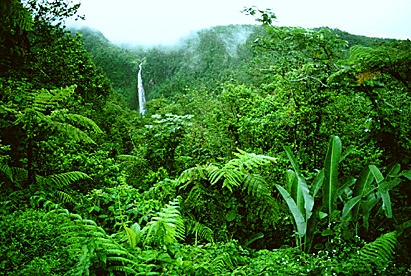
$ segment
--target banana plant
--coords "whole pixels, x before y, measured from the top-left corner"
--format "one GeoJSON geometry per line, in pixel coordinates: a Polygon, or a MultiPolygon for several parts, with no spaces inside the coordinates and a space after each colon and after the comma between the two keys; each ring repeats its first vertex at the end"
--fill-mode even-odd
{"type": "Polygon", "coordinates": [[[332,234],[331,223],[336,222],[341,222],[342,227],[349,227],[350,222],[354,222],[357,229],[359,224],[359,219],[362,218],[363,225],[367,230],[369,226],[368,222],[372,209],[380,202],[387,218],[392,218],[392,209],[389,191],[401,182],[400,175],[411,180],[411,172],[407,171],[400,173],[401,168],[398,163],[390,167],[385,177],[375,165],[368,165],[360,174],[358,179],[351,177],[339,178],[338,166],[350,152],[342,153],[342,143],[338,136],[333,136],[330,140],[324,164],[324,168],[318,172],[312,183],[308,185],[300,170],[290,147],[283,147],[291,164],[292,170],[287,170],[285,187],[279,185],[275,185],[286,202],[293,217],[297,244],[303,251],[310,251],[315,233],[319,231],[317,224],[321,219],[328,218],[328,226],[320,233],[324,236],[332,234]],[[314,200],[321,189],[321,201],[314,200]],[[338,199],[342,200],[342,204],[338,205],[338,199]],[[342,210],[337,206],[343,205],[342,210]],[[315,205],[315,201],[320,204],[315,205]]]}
{"type": "Polygon", "coordinates": [[[407,177],[407,171],[400,173],[401,168],[400,164],[394,164],[388,168],[388,171],[385,178],[379,169],[374,164],[364,168],[355,184],[354,189],[348,193],[352,193],[350,199],[346,201],[342,213],[342,221],[346,226],[351,220],[355,225],[356,230],[358,230],[360,219],[362,219],[362,223],[365,229],[368,231],[369,225],[369,219],[371,212],[378,203],[381,202],[384,213],[387,218],[392,218],[392,206],[389,191],[401,183],[401,176],[407,177]]]}
{"type": "MultiPolygon", "coordinates": [[[[286,202],[292,214],[296,231],[296,241],[299,248],[308,252],[311,244],[311,239],[312,235],[308,235],[307,233],[309,229],[313,230],[313,224],[316,224],[318,218],[312,219],[314,207],[314,199],[324,183],[325,183],[325,170],[323,169],[318,172],[311,185],[309,186],[301,172],[290,147],[286,146],[284,148],[293,170],[287,170],[286,181],[286,189],[277,183],[276,187],[286,202]]],[[[319,212],[316,214],[320,219],[325,217],[324,213],[319,212]]]]}

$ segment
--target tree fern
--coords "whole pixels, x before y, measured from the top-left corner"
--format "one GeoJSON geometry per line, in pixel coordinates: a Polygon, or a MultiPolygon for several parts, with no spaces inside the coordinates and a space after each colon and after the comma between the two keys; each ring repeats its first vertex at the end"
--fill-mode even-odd
{"type": "Polygon", "coordinates": [[[374,241],[363,246],[359,253],[360,254],[360,258],[367,262],[371,262],[378,265],[382,265],[386,264],[391,261],[395,253],[395,248],[397,244],[397,235],[396,230],[382,235],[374,241]]]}
{"type": "MultiPolygon", "coordinates": [[[[55,174],[49,176],[45,176],[35,175],[37,186],[41,189],[37,189],[43,193],[47,192],[49,197],[52,196],[56,196],[63,204],[67,202],[76,203],[76,202],[70,194],[61,190],[61,189],[70,185],[77,181],[91,178],[87,174],[77,171],[55,174]]],[[[6,164],[2,164],[0,167],[0,172],[3,172],[11,181],[14,185],[21,188],[23,184],[27,179],[28,173],[26,169],[15,167],[10,167],[6,164]]]]}
{"type": "Polygon", "coordinates": [[[62,88],[51,90],[42,89],[34,95],[33,100],[32,106],[35,110],[40,112],[44,112],[48,110],[53,110],[58,108],[59,103],[65,101],[73,94],[76,87],[75,85],[66,88],[62,88]]]}
{"type": "Polygon", "coordinates": [[[67,113],[67,110],[56,110],[51,114],[51,118],[53,119],[55,118],[60,120],[64,122],[68,122],[68,124],[72,125],[76,125],[85,127],[89,129],[95,133],[102,133],[102,131],[100,128],[94,121],[87,117],[77,114],[67,113]]]}
{"type": "Polygon", "coordinates": [[[74,85],[69,87],[53,90],[40,90],[37,94],[33,94],[32,99],[28,101],[26,107],[21,110],[16,110],[16,119],[14,122],[15,125],[20,125],[25,131],[27,138],[27,168],[28,174],[26,183],[29,185],[36,183],[35,170],[35,157],[34,150],[40,136],[38,134],[39,131],[45,131],[52,134],[57,133],[67,136],[76,141],[90,143],[95,143],[93,139],[84,131],[80,128],[88,128],[92,130],[96,133],[102,133],[101,129],[90,119],[78,114],[70,114],[64,109],[60,108],[60,104],[73,94],[76,86],[74,85]]]}

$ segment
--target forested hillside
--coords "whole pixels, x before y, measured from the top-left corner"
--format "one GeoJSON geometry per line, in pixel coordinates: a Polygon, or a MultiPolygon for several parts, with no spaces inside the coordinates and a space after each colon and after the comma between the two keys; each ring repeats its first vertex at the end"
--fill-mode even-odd
{"type": "Polygon", "coordinates": [[[132,47],[122,48],[111,43],[97,30],[64,28],[65,18],[76,16],[79,6],[67,1],[31,1],[8,0],[0,3],[0,238],[0,274],[7,275],[407,275],[411,272],[410,246],[411,208],[411,41],[362,37],[327,28],[273,27],[274,14],[269,10],[246,9],[245,13],[255,17],[262,24],[220,26],[198,31],[174,46],[132,47]],[[140,63],[147,99],[145,116],[138,113],[137,75],[140,63]]]}

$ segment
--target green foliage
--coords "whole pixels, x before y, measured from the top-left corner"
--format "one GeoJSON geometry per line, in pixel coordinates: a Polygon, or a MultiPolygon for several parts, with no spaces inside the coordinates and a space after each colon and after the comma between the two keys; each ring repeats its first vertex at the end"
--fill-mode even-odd
{"type": "Polygon", "coordinates": [[[176,166],[176,161],[178,147],[179,147],[187,129],[191,126],[191,121],[192,115],[183,115],[183,116],[171,114],[165,114],[164,116],[157,114],[152,116],[153,120],[151,124],[145,126],[147,130],[144,139],[150,141],[145,152],[145,157],[149,162],[148,166],[154,171],[162,167],[166,168],[168,173],[172,174],[181,171],[180,167],[176,166]]]}
{"type": "Polygon", "coordinates": [[[275,161],[277,159],[267,156],[261,155],[257,155],[253,153],[248,153],[239,149],[238,148],[239,153],[234,153],[238,158],[233,159],[228,162],[221,168],[213,168],[209,173],[209,177],[211,185],[215,185],[219,180],[223,178],[222,188],[226,188],[232,192],[233,192],[233,187],[240,187],[243,181],[245,186],[243,189],[247,189],[250,194],[261,195],[261,189],[266,189],[264,181],[261,178],[255,177],[249,173],[254,169],[263,166],[275,161]]]}
{"type": "Polygon", "coordinates": [[[101,269],[108,271],[122,271],[137,274],[136,269],[145,270],[145,268],[141,268],[137,258],[131,254],[111,236],[110,236],[92,220],[84,219],[80,216],[76,214],[69,214],[67,210],[61,212],[60,215],[66,216],[72,220],[61,227],[62,234],[65,238],[70,254],[70,258],[77,259],[77,264],[68,272],[73,275],[89,275],[91,270],[93,275],[101,269]]]}
{"type": "Polygon", "coordinates": [[[173,199],[175,200],[171,201],[154,216],[153,216],[148,224],[148,228],[145,243],[149,244],[152,243],[156,244],[159,246],[172,244],[177,242],[177,239],[184,239],[185,233],[184,223],[179,211],[179,203],[178,199],[173,199]]]}
{"type": "MultiPolygon", "coordinates": [[[[86,132],[80,128],[88,128],[97,133],[101,133],[100,129],[93,121],[86,117],[76,114],[71,114],[65,109],[61,108],[61,104],[69,98],[74,92],[76,86],[72,86],[66,88],[50,90],[42,89],[31,94],[25,91],[25,104],[15,105],[11,102],[10,107],[6,111],[8,116],[14,119],[14,125],[20,129],[16,131],[12,126],[6,127],[11,132],[5,133],[3,137],[9,140],[13,134],[24,135],[23,141],[17,141],[16,147],[21,146],[17,143],[26,142],[24,158],[27,158],[27,184],[35,184],[36,180],[36,175],[39,168],[40,158],[37,154],[39,152],[38,143],[45,140],[46,135],[64,135],[76,141],[95,143],[86,132]]],[[[13,148],[16,152],[19,148],[13,148]]]]}
{"type": "Polygon", "coordinates": [[[101,130],[93,121],[86,117],[76,114],[70,114],[65,110],[58,109],[60,103],[66,100],[75,90],[76,86],[72,86],[64,89],[48,90],[42,90],[34,96],[31,102],[28,102],[28,107],[24,109],[22,113],[17,115],[17,119],[14,124],[23,124],[23,127],[27,132],[29,139],[35,136],[34,130],[35,124],[40,126],[45,125],[51,130],[56,130],[67,135],[77,141],[84,141],[90,143],[96,143],[84,132],[71,124],[75,122],[78,124],[91,129],[97,133],[101,133],[101,130]]]}
{"type": "MultiPolygon", "coordinates": [[[[331,227],[332,223],[340,222],[343,228],[348,231],[350,226],[348,222],[351,220],[354,224],[357,235],[360,222],[360,214],[362,219],[364,228],[368,231],[368,221],[372,210],[379,201],[382,201],[382,208],[385,212],[386,218],[392,218],[392,209],[389,190],[398,185],[402,181],[399,177],[400,166],[397,164],[391,167],[385,179],[376,165],[370,165],[363,170],[358,180],[351,177],[343,179],[339,179],[338,170],[339,163],[345,158],[346,154],[341,155],[342,149],[342,145],[340,139],[336,136],[332,136],[330,141],[326,157],[324,163],[324,169],[319,172],[311,185],[307,184],[299,169],[295,159],[289,147],[285,147],[286,152],[294,171],[288,171],[287,178],[286,189],[279,185],[275,185],[286,202],[293,216],[297,237],[297,245],[305,251],[310,252],[314,241],[314,234],[321,232],[322,236],[326,237],[333,233],[331,227]],[[318,229],[321,221],[324,217],[328,217],[328,222],[324,230],[318,229]],[[320,190],[322,194],[322,204],[315,205],[315,197],[320,190]],[[338,209],[337,199],[340,198],[343,204],[342,210],[338,209]],[[377,186],[370,186],[375,179],[377,186]],[[353,190],[349,187],[354,186],[353,190]]],[[[319,247],[322,245],[314,245],[314,247],[319,247]]]]}
{"type": "Polygon", "coordinates": [[[356,82],[355,89],[371,101],[373,114],[370,118],[371,125],[370,134],[378,143],[383,148],[387,150],[386,154],[390,161],[405,164],[410,161],[409,152],[410,142],[408,138],[410,132],[409,123],[403,119],[407,117],[410,111],[407,107],[410,100],[410,86],[409,70],[410,58],[408,53],[411,46],[408,41],[390,41],[378,47],[373,47],[355,46],[350,49],[350,57],[348,61],[350,66],[351,71],[355,73],[356,82]]]}
{"type": "Polygon", "coordinates": [[[186,231],[186,235],[193,234],[194,234],[194,245],[197,246],[198,242],[199,239],[203,239],[211,243],[214,243],[214,233],[212,229],[197,221],[192,217],[194,216],[190,216],[189,218],[184,220],[185,227],[186,231]]]}
{"type": "Polygon", "coordinates": [[[360,251],[360,257],[366,262],[371,262],[382,268],[386,267],[390,262],[392,260],[395,253],[395,249],[397,244],[397,233],[395,231],[384,234],[379,237],[374,241],[363,246],[360,251]]]}
{"type": "Polygon", "coordinates": [[[187,247],[189,246],[180,247],[176,255],[178,261],[167,267],[167,271],[172,275],[232,275],[237,273],[238,267],[245,264],[249,253],[240,246],[234,241],[223,243],[207,244],[200,247],[187,247]]]}
{"type": "Polygon", "coordinates": [[[61,225],[68,222],[66,218],[52,214],[47,214],[43,211],[28,208],[7,214],[2,214],[0,221],[0,272],[4,275],[62,275],[74,265],[73,261],[67,258],[67,249],[64,244],[64,239],[60,234],[58,230],[61,225]]]}
{"type": "Polygon", "coordinates": [[[278,249],[270,251],[266,250],[261,250],[255,253],[250,260],[252,262],[245,266],[236,269],[246,275],[320,275],[395,275],[395,272],[391,274],[386,268],[373,266],[371,263],[358,257],[356,250],[359,250],[355,247],[349,249],[349,255],[351,259],[338,258],[327,255],[327,252],[320,252],[317,254],[310,254],[304,253],[294,248],[278,249]]]}
{"type": "Polygon", "coordinates": [[[212,164],[194,167],[184,171],[179,178],[181,195],[184,199],[183,206],[187,213],[197,221],[210,228],[218,240],[222,239],[227,233],[228,229],[235,231],[242,225],[244,226],[241,232],[234,232],[237,238],[241,239],[245,242],[249,241],[258,232],[266,231],[279,223],[283,215],[281,208],[276,200],[272,195],[272,187],[267,183],[265,179],[259,172],[269,164],[276,161],[276,159],[268,156],[250,153],[240,150],[234,154],[237,158],[232,159],[220,167],[212,164]],[[219,217],[212,214],[223,213],[226,215],[219,217]]]}
{"type": "Polygon", "coordinates": [[[257,17],[262,26],[240,25],[215,27],[200,31],[182,41],[181,46],[125,49],[112,45],[101,33],[81,29],[83,37],[64,31],[64,19],[76,14],[79,5],[72,1],[26,1],[24,7],[19,1],[9,0],[0,4],[0,211],[0,272],[7,275],[338,275],[404,275],[409,273],[409,229],[410,133],[410,41],[367,39],[327,28],[311,29],[274,26],[275,14],[270,10],[246,8],[244,12],[257,17]],[[145,59],[143,77],[149,100],[146,118],[122,106],[135,107],[137,61],[145,59]],[[286,171],[284,186],[279,184],[286,171]],[[30,208],[45,208],[48,213],[30,208]],[[342,144],[348,146],[346,152],[342,152],[342,144]]]}
{"type": "Polygon", "coordinates": [[[22,60],[21,56],[25,54],[29,47],[27,33],[33,28],[33,20],[30,13],[19,0],[11,0],[9,1],[3,1],[0,5],[0,19],[1,23],[0,28],[0,75],[2,76],[7,69],[13,66],[18,66],[22,64],[22,60]]]}

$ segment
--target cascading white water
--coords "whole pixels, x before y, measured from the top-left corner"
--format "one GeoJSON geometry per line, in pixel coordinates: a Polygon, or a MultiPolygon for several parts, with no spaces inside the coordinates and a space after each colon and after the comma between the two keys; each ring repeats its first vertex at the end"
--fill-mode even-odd
{"type": "Polygon", "coordinates": [[[142,64],[144,63],[140,63],[139,67],[138,78],[138,94],[139,106],[139,110],[141,115],[144,115],[146,111],[145,105],[146,101],[145,97],[145,93],[142,80],[142,64]]]}

